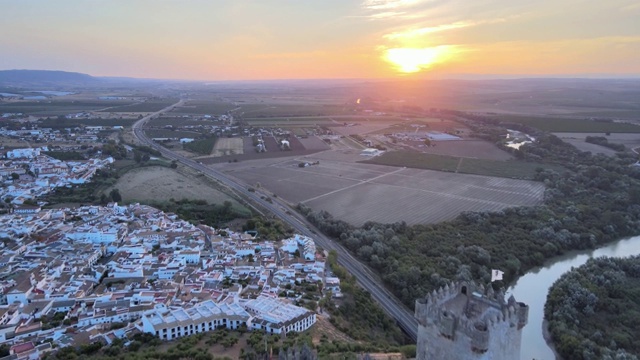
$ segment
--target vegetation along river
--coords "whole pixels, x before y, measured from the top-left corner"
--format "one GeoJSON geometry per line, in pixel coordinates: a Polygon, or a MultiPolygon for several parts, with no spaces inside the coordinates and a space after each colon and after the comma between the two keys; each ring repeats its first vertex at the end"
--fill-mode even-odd
{"type": "Polygon", "coordinates": [[[507,296],[512,293],[518,301],[526,302],[530,306],[528,324],[523,328],[521,355],[521,360],[554,360],[555,356],[543,337],[543,328],[544,306],[550,286],[562,275],[573,267],[577,267],[584,264],[589,258],[605,256],[612,257],[624,257],[640,254],[640,235],[620,240],[595,250],[574,252],[553,259],[543,267],[534,269],[523,276],[512,286],[508,289],[507,296]]]}

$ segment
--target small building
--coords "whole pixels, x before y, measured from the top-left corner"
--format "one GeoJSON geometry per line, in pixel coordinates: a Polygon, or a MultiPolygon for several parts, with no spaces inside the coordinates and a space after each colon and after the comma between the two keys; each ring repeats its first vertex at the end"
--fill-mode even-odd
{"type": "Polygon", "coordinates": [[[12,208],[12,212],[16,214],[23,215],[31,215],[39,213],[41,210],[41,206],[37,205],[26,205],[22,204],[24,205],[16,205],[12,208]]]}
{"type": "Polygon", "coordinates": [[[381,154],[383,152],[375,148],[365,148],[361,153],[362,156],[377,156],[381,154]]]}

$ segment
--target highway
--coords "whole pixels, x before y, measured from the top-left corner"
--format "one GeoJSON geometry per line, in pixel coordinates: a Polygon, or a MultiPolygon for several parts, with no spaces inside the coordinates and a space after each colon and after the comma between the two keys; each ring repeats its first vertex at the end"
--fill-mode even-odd
{"type": "Polygon", "coordinates": [[[161,152],[164,157],[194,169],[216,180],[233,191],[246,200],[261,207],[287,223],[299,233],[314,239],[317,245],[326,250],[336,250],[338,254],[338,263],[355,276],[359,285],[370,293],[372,297],[397,323],[408,336],[416,342],[417,336],[418,324],[411,311],[404,306],[389,290],[385,288],[379,276],[352,256],[343,246],[324,235],[301,215],[293,210],[286,211],[288,205],[284,203],[278,198],[271,198],[271,202],[262,199],[260,194],[252,191],[248,191],[249,186],[216,170],[164,148],[147,137],[143,130],[144,124],[150,119],[181,105],[185,100],[180,100],[179,102],[145,117],[134,123],[132,127],[134,135],[144,144],[161,152]]]}

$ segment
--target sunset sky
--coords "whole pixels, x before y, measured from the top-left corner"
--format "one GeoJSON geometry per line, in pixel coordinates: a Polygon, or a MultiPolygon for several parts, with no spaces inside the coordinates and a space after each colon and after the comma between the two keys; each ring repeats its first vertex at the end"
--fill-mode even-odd
{"type": "Polygon", "coordinates": [[[83,72],[98,76],[125,76],[151,78],[206,80],[327,78],[456,77],[462,74],[493,75],[517,75],[636,76],[640,74],[640,3],[635,0],[347,0],[60,0],[0,1],[3,23],[0,29],[0,69],[50,69],[83,72]]]}

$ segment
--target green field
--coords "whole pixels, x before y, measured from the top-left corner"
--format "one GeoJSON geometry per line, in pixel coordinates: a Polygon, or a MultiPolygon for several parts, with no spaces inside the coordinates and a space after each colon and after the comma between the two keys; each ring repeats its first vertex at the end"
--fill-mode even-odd
{"type": "Polygon", "coordinates": [[[317,124],[320,125],[336,125],[334,121],[327,117],[293,117],[291,118],[245,118],[244,120],[248,125],[255,126],[280,126],[284,127],[291,126],[305,126],[309,127],[317,124]]]}
{"type": "Polygon", "coordinates": [[[210,155],[215,145],[217,138],[215,137],[210,138],[201,140],[197,140],[189,143],[184,143],[184,149],[200,154],[205,155],[210,155]]]}
{"type": "Polygon", "coordinates": [[[342,105],[329,105],[307,104],[248,104],[238,103],[241,108],[238,112],[246,118],[294,117],[324,116],[339,115],[354,115],[350,108],[347,108],[342,105]]]}
{"type": "Polygon", "coordinates": [[[188,101],[185,105],[175,110],[175,113],[193,114],[197,114],[202,115],[204,114],[219,115],[225,114],[229,111],[239,107],[230,102],[214,101],[188,101]]]}
{"type": "Polygon", "coordinates": [[[510,123],[517,123],[522,124],[536,128],[540,130],[551,132],[579,132],[602,133],[610,132],[615,133],[640,133],[640,126],[627,123],[620,123],[597,121],[586,119],[576,119],[560,118],[540,117],[513,115],[499,115],[494,117],[503,122],[510,123]]]}
{"type": "Polygon", "coordinates": [[[159,118],[154,118],[149,121],[149,125],[154,126],[165,126],[169,125],[176,126],[188,126],[205,125],[210,125],[214,124],[214,121],[210,119],[206,119],[200,120],[178,117],[161,117],[159,118]]]}
{"type": "Polygon", "coordinates": [[[500,177],[522,179],[533,179],[538,168],[550,168],[560,172],[565,169],[558,166],[513,160],[503,161],[457,157],[451,156],[419,153],[406,151],[392,151],[362,162],[382,165],[399,166],[414,168],[479,175],[500,177]]]}
{"type": "Polygon", "coordinates": [[[150,100],[145,102],[132,104],[131,105],[119,106],[107,109],[106,111],[113,112],[155,112],[167,107],[177,102],[177,99],[164,99],[162,100],[150,100]]]}
{"type": "Polygon", "coordinates": [[[570,114],[574,116],[593,117],[619,118],[632,119],[637,120],[640,116],[640,110],[632,110],[622,109],[618,110],[613,109],[607,110],[584,112],[579,112],[570,114]]]}
{"type": "Polygon", "coordinates": [[[40,126],[44,128],[65,128],[74,127],[82,125],[89,126],[130,126],[138,120],[134,119],[105,118],[95,119],[65,119],[51,118],[49,119],[44,119],[40,122],[40,126]]]}
{"type": "Polygon", "coordinates": [[[87,100],[43,100],[37,101],[0,102],[0,113],[22,113],[40,115],[58,115],[76,112],[102,109],[108,107],[130,105],[129,101],[109,101],[87,100]]]}
{"type": "Polygon", "coordinates": [[[177,131],[166,129],[144,129],[145,133],[151,138],[195,138],[203,134],[197,132],[177,131]]]}

